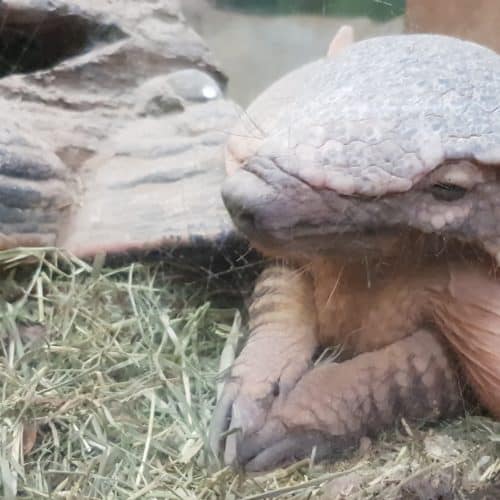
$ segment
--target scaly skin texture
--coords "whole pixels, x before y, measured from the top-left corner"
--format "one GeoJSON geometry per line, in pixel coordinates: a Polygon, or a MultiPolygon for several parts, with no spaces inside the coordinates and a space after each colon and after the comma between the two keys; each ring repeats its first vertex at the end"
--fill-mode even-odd
{"type": "Polygon", "coordinates": [[[446,37],[421,35],[382,38],[361,42],[296,71],[276,83],[251,106],[228,144],[227,163],[229,176],[223,188],[224,201],[237,227],[266,255],[280,258],[281,264],[265,272],[256,287],[250,313],[251,337],[236,361],[212,421],[211,446],[224,453],[224,462],[258,472],[314,454],[317,459],[332,457],[353,446],[363,437],[394,426],[402,419],[421,422],[452,416],[463,409],[461,388],[467,383],[480,402],[496,417],[500,419],[500,283],[495,275],[500,256],[500,186],[497,179],[500,153],[500,57],[485,48],[446,37]],[[316,357],[321,348],[342,345],[342,357],[334,361],[316,357]],[[234,431],[225,439],[225,430],[234,431]]]}
{"type": "MultiPolygon", "coordinates": [[[[233,369],[213,419],[212,435],[215,440],[212,444],[213,448],[218,448],[218,436],[224,429],[230,418],[229,428],[244,428],[246,433],[258,431],[264,424],[269,410],[277,394],[284,397],[311,366],[311,360],[318,346],[317,333],[317,317],[315,313],[313,281],[309,273],[287,267],[272,267],[264,271],[257,283],[249,310],[250,318],[249,326],[250,336],[233,369]]],[[[237,451],[237,437],[234,433],[226,439],[225,461],[231,463],[237,451]]]]}

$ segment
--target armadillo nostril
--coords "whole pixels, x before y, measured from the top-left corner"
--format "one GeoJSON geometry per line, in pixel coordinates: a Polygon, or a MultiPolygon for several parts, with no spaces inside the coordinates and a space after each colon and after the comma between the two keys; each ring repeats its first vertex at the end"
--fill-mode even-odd
{"type": "Polygon", "coordinates": [[[222,188],[222,197],[225,205],[235,224],[244,231],[255,227],[255,214],[253,208],[255,204],[254,198],[258,198],[260,183],[257,189],[253,189],[250,181],[254,181],[253,175],[240,170],[226,179],[222,188]]]}
{"type": "MultiPolygon", "coordinates": [[[[246,193],[242,192],[241,186],[230,186],[228,189],[226,184],[223,189],[223,198],[226,208],[230,214],[236,226],[243,232],[251,231],[255,230],[256,224],[256,216],[250,208],[245,207],[248,201],[246,198],[246,193]]],[[[227,182],[229,185],[232,179],[230,177],[227,182]]]]}
{"type": "Polygon", "coordinates": [[[255,216],[253,213],[247,211],[243,211],[238,214],[236,214],[235,219],[237,221],[237,225],[241,227],[242,229],[247,230],[251,230],[255,229],[256,225],[255,216]]]}

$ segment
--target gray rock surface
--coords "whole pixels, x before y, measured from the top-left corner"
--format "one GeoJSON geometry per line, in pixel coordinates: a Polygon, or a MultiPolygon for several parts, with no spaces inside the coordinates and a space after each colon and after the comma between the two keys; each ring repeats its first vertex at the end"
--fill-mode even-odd
{"type": "Polygon", "coordinates": [[[222,145],[240,110],[223,96],[226,78],[204,42],[186,23],[176,0],[7,0],[0,5],[0,18],[4,20],[0,41],[3,57],[0,85],[0,249],[20,245],[58,245],[84,256],[100,251],[110,252],[199,243],[222,242],[233,230],[219,197],[219,186],[223,176],[222,145]]]}

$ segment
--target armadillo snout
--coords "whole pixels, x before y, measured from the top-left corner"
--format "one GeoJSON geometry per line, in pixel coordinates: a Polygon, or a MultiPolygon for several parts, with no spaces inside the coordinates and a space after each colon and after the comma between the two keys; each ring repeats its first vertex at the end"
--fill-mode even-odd
{"type": "Polygon", "coordinates": [[[272,190],[267,184],[254,175],[242,169],[240,169],[227,178],[223,184],[222,189],[222,197],[225,205],[236,227],[249,238],[253,236],[260,230],[262,215],[272,190]]]}

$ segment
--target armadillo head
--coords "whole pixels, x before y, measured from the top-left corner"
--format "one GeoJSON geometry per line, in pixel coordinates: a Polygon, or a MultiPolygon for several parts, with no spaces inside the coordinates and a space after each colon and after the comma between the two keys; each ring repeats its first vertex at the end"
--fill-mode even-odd
{"type": "Polygon", "coordinates": [[[236,225],[258,247],[275,253],[313,255],[339,252],[354,255],[395,253],[404,234],[431,235],[443,241],[459,241],[476,245],[500,258],[500,186],[498,176],[500,161],[500,56],[482,46],[447,37],[434,35],[402,35],[376,38],[349,45],[340,43],[341,51],[336,53],[334,40],[329,56],[298,69],[275,83],[256,100],[242,117],[227,145],[227,163],[228,177],[223,186],[223,199],[236,225]]]}

